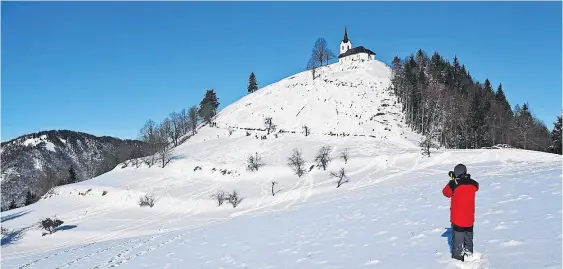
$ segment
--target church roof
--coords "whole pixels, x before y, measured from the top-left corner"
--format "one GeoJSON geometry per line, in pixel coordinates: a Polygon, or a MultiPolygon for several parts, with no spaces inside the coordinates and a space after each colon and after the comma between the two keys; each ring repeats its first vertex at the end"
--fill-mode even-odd
{"type": "Polygon", "coordinates": [[[365,53],[374,55],[376,54],[372,51],[362,46],[358,46],[358,47],[353,48],[346,51],[346,52],[339,55],[338,58],[346,57],[347,56],[356,54],[361,53],[365,53]]]}
{"type": "Polygon", "coordinates": [[[342,42],[347,43],[349,41],[347,33],[347,30],[345,26],[344,40],[343,38],[342,42]]]}

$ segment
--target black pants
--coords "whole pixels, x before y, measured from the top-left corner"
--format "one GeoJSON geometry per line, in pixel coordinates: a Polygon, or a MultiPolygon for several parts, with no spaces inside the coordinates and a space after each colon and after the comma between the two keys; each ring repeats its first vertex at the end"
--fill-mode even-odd
{"type": "Polygon", "coordinates": [[[469,227],[461,227],[456,225],[452,223],[452,258],[454,258],[463,261],[464,253],[473,253],[473,226],[469,227]]]}

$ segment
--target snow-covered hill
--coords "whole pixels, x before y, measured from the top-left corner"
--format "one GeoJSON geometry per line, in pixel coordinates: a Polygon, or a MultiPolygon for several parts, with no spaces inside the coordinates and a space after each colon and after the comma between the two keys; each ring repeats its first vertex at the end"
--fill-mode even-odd
{"type": "Polygon", "coordinates": [[[385,88],[389,81],[389,69],[379,62],[369,62],[355,66],[331,65],[320,70],[321,76],[313,81],[309,72],[301,73],[264,88],[232,104],[218,114],[216,128],[207,126],[174,150],[173,159],[166,168],[126,165],[90,180],[57,188],[38,203],[2,214],[2,226],[12,231],[2,241],[2,268],[11,268],[364,268],[534,268],[561,268],[561,156],[514,149],[434,150],[430,158],[422,156],[416,144],[418,137],[403,126],[402,117],[393,97],[385,88]],[[476,260],[461,264],[450,259],[448,254],[449,202],[440,192],[448,180],[447,173],[458,163],[466,164],[471,174],[481,185],[477,200],[475,235],[476,260]],[[58,232],[43,237],[36,224],[39,219],[55,215],[65,222],[58,232]],[[294,148],[302,151],[307,174],[297,177],[286,163],[294,148]],[[211,196],[221,190],[228,193],[236,190],[244,199],[236,208],[226,202],[219,206],[211,196]],[[331,159],[326,170],[314,167],[314,155],[322,146],[330,146],[331,159]],[[246,157],[257,153],[266,164],[255,172],[246,171],[246,157]],[[349,181],[338,188],[330,173],[345,168],[349,181]],[[157,199],[154,207],[138,207],[137,202],[144,194],[153,194],[157,199]],[[262,122],[266,116],[271,116],[279,131],[267,135],[262,122]],[[303,125],[311,127],[311,134],[307,136],[300,132],[303,125]],[[338,158],[343,151],[349,151],[349,161],[338,158]],[[375,120],[369,121],[370,116],[382,112],[375,120]]]}
{"type": "Polygon", "coordinates": [[[267,86],[245,97],[222,110],[217,117],[216,121],[219,126],[230,126],[242,128],[264,128],[263,119],[270,116],[278,128],[287,131],[303,132],[302,126],[308,126],[312,133],[329,134],[328,133],[372,136],[378,138],[391,138],[400,137],[404,132],[403,116],[399,103],[389,90],[391,71],[386,65],[378,61],[372,61],[354,65],[331,64],[318,69],[314,81],[310,71],[305,71],[267,86]]]}

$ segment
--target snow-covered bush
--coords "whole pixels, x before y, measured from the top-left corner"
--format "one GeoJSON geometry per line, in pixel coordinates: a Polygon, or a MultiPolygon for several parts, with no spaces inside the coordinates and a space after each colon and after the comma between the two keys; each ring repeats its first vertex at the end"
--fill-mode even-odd
{"type": "Polygon", "coordinates": [[[260,156],[256,153],[255,152],[255,156],[251,155],[247,158],[247,170],[250,171],[258,171],[258,169],[264,165],[265,165],[260,156]]]}
{"type": "Polygon", "coordinates": [[[141,208],[142,207],[148,206],[152,208],[154,206],[156,199],[154,195],[149,195],[147,194],[139,198],[138,204],[141,208]]]}
{"type": "Polygon", "coordinates": [[[239,196],[237,191],[235,190],[234,189],[232,193],[228,195],[227,199],[228,203],[232,204],[234,209],[238,204],[240,204],[244,198],[240,197],[239,196]]]}
{"type": "Polygon", "coordinates": [[[217,190],[217,192],[211,196],[211,198],[216,199],[218,203],[218,206],[221,206],[223,203],[226,197],[224,196],[226,196],[225,192],[221,190],[217,190]]]}
{"type": "Polygon", "coordinates": [[[343,149],[345,150],[341,152],[340,157],[345,163],[346,164],[349,159],[349,153],[347,148],[345,149],[343,149]]]}

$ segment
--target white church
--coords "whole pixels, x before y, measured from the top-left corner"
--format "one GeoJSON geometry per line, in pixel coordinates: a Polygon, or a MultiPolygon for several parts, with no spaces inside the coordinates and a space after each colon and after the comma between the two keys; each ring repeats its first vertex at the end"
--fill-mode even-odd
{"type": "Polygon", "coordinates": [[[374,60],[375,54],[374,52],[362,46],[352,48],[352,44],[348,37],[347,30],[345,26],[345,31],[343,40],[340,43],[340,54],[338,58],[339,63],[351,63],[356,61],[361,62],[370,60],[374,60]]]}

